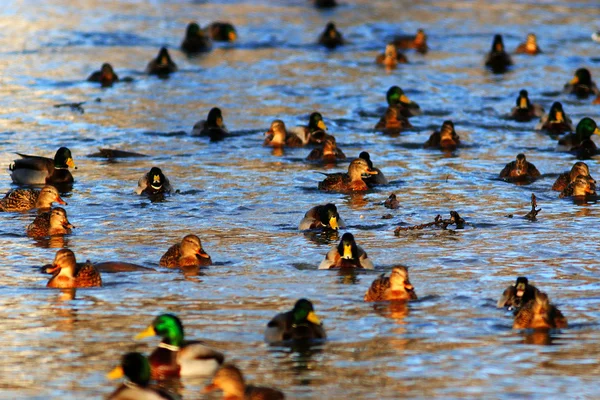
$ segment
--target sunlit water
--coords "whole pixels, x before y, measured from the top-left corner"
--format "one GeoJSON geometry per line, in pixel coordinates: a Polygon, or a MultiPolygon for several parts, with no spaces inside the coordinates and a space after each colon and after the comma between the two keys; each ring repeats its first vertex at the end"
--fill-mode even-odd
{"type": "MultiPolygon", "coordinates": [[[[156,268],[156,272],[105,274],[103,289],[78,290],[73,300],[44,287],[48,278],[38,267],[52,261],[56,250],[24,236],[34,213],[0,215],[0,311],[4,349],[0,364],[0,398],[96,398],[108,395],[116,385],[103,377],[128,350],[150,352],[159,339],[136,342],[131,338],[161,312],[170,311],[182,317],[188,338],[204,338],[244,370],[249,381],[280,387],[290,398],[375,399],[406,397],[503,398],[598,397],[599,350],[598,209],[595,201],[580,206],[550,190],[557,174],[570,168],[574,157],[554,151],[555,141],[532,130],[536,122],[520,124],[503,119],[522,87],[547,109],[558,98],[575,122],[586,115],[599,119],[599,107],[558,94],[575,69],[584,66],[600,77],[599,48],[588,36],[597,26],[598,7],[595,1],[526,3],[346,1],[334,11],[318,12],[306,1],[126,1],[8,0],[0,12],[0,165],[7,167],[18,152],[52,156],[59,146],[69,146],[77,164],[74,189],[64,197],[75,233],[49,245],[70,247],[81,261],[123,260],[156,268]],[[349,158],[366,149],[392,184],[355,197],[316,191],[326,169],[303,162],[310,149],[292,149],[279,156],[262,147],[263,133],[275,117],[291,126],[305,123],[311,111],[321,110],[330,131],[349,158]],[[327,202],[335,202],[348,226],[376,264],[376,271],[349,277],[315,269],[335,240],[316,240],[295,229],[309,207],[327,202]],[[511,314],[494,308],[497,297],[518,275],[526,275],[560,307],[572,327],[546,337],[511,331],[511,314]],[[327,343],[307,354],[268,346],[262,341],[265,324],[275,313],[289,309],[300,296],[311,299],[329,334],[327,343]],[[365,304],[361,299],[373,279],[396,264],[407,265],[420,300],[406,307],[365,304]],[[190,19],[204,25],[218,19],[235,23],[240,39],[236,45],[215,45],[211,54],[189,59],[177,50],[190,19]],[[411,120],[415,128],[395,138],[372,131],[384,105],[386,89],[397,84],[426,112],[411,120]],[[158,261],[167,248],[191,232],[199,235],[215,264],[198,277],[158,267],[158,261]],[[421,26],[428,33],[431,50],[425,57],[408,51],[409,63],[388,74],[372,62],[392,34],[415,32],[421,26]],[[545,54],[537,57],[514,56],[514,71],[502,76],[492,75],[481,66],[495,32],[504,34],[506,48],[512,51],[530,31],[536,33],[545,54]],[[137,179],[153,165],[160,166],[180,192],[157,204],[134,194],[137,179]],[[516,186],[496,179],[500,169],[523,150],[544,176],[529,186],[516,186]],[[221,106],[228,129],[239,135],[215,144],[188,134],[212,106],[221,106]],[[466,146],[450,155],[420,148],[431,132],[450,118],[466,146]],[[455,209],[470,223],[463,231],[422,230],[393,234],[394,227],[430,222],[438,213],[445,217],[455,209]],[[180,70],[166,81],[142,73],[161,45],[168,45],[180,70]],[[121,77],[131,76],[135,82],[103,89],[84,80],[104,62],[111,62],[121,77]],[[350,44],[330,53],[313,44],[328,20],[335,20],[350,44]],[[101,146],[145,153],[150,157],[109,162],[87,156],[101,146]],[[524,219],[533,192],[542,210],[536,223],[524,219]],[[403,207],[390,211],[380,204],[394,191],[403,207]],[[83,114],[52,105],[85,101],[83,114]]],[[[180,390],[184,398],[200,398],[204,379],[183,380],[180,390]]],[[[0,176],[3,193],[13,187],[7,171],[0,176]]],[[[588,161],[593,176],[600,175],[597,159],[588,161]]]]}

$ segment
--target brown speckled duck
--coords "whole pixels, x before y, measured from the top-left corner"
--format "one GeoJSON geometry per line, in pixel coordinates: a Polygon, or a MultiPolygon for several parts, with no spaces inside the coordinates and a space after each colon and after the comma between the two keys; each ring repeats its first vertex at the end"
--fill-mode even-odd
{"type": "Polygon", "coordinates": [[[390,43],[386,45],[384,53],[380,54],[376,57],[375,62],[389,69],[396,67],[398,63],[408,63],[407,57],[403,54],[397,51],[396,45],[390,43]]]}
{"type": "Polygon", "coordinates": [[[235,366],[231,364],[225,364],[218,370],[212,379],[212,383],[203,389],[203,393],[207,393],[218,390],[223,391],[223,400],[285,400],[285,395],[280,390],[268,387],[260,386],[247,385],[241,371],[235,366]]]}
{"type": "Polygon", "coordinates": [[[398,133],[402,130],[408,128],[412,127],[412,125],[405,116],[402,116],[401,109],[395,106],[389,106],[386,110],[384,114],[375,126],[376,130],[391,134],[398,133]]]}
{"type": "Polygon", "coordinates": [[[329,202],[328,204],[316,206],[307,211],[299,225],[299,230],[315,229],[330,230],[337,230],[340,228],[345,228],[345,223],[338,213],[336,206],[329,202]]]}
{"type": "Polygon", "coordinates": [[[68,221],[66,212],[62,207],[58,207],[46,212],[45,212],[37,216],[34,220],[26,229],[27,236],[32,237],[36,237],[57,236],[70,234],[73,227],[68,221]]]}
{"type": "Polygon", "coordinates": [[[428,51],[427,41],[427,37],[423,29],[418,29],[415,36],[410,36],[412,35],[396,36],[393,40],[393,44],[399,49],[413,49],[418,52],[424,54],[428,51]]]}
{"type": "Polygon", "coordinates": [[[54,275],[47,283],[47,287],[56,288],[72,288],[95,287],[102,287],[102,282],[100,274],[93,265],[89,261],[83,264],[77,263],[74,253],[68,249],[61,249],[56,253],[52,266],[45,271],[54,275]]]}
{"type": "Polygon", "coordinates": [[[17,184],[34,185],[40,185],[49,184],[53,185],[64,184],[70,184],[74,182],[73,176],[67,168],[74,168],[75,166],[70,150],[65,147],[60,147],[57,151],[53,159],[38,156],[34,156],[17,153],[22,158],[14,161],[9,167],[13,182],[17,184]]]}
{"type": "Polygon", "coordinates": [[[361,158],[357,158],[350,163],[347,173],[342,173],[326,174],[327,176],[318,186],[319,190],[341,192],[357,192],[370,190],[363,178],[363,175],[374,175],[378,173],[370,169],[367,161],[361,158]]]}
{"type": "Polygon", "coordinates": [[[41,190],[29,189],[17,189],[9,191],[0,201],[0,211],[27,211],[32,209],[45,210],[50,209],[52,204],[56,202],[63,205],[68,205],[60,196],[56,188],[50,185],[45,185],[41,190]]]}
{"type": "Polygon", "coordinates": [[[506,288],[497,303],[497,308],[502,308],[506,307],[510,310],[516,310],[530,301],[534,299],[538,289],[529,283],[527,277],[518,277],[514,285],[512,285],[506,288]]]}
{"type": "Polygon", "coordinates": [[[364,301],[368,302],[383,301],[399,301],[416,300],[417,296],[412,285],[409,280],[407,267],[401,266],[395,266],[392,270],[390,277],[386,277],[385,273],[380,275],[371,285],[364,296],[364,301]]]}
{"type": "Polygon", "coordinates": [[[554,305],[550,304],[547,294],[539,291],[535,293],[535,298],[521,307],[514,317],[513,329],[539,329],[568,328],[567,320],[559,310],[554,305]]]}
{"type": "Polygon", "coordinates": [[[191,234],[184,237],[180,243],[172,246],[168,250],[161,258],[159,264],[160,266],[172,268],[180,267],[189,267],[194,266],[199,267],[203,267],[211,265],[212,261],[209,255],[203,250],[200,239],[195,235],[191,234]]]}
{"type": "Polygon", "coordinates": [[[533,33],[528,33],[527,37],[525,42],[518,45],[516,49],[515,53],[520,54],[536,55],[542,53],[542,51],[537,43],[537,36],[533,33]]]}
{"type": "Polygon", "coordinates": [[[339,244],[328,252],[326,256],[319,266],[319,269],[330,269],[351,268],[374,269],[374,265],[362,248],[356,244],[354,237],[351,233],[345,233],[342,237],[339,244]]]}
{"type": "Polygon", "coordinates": [[[284,121],[277,119],[271,123],[270,128],[265,134],[266,137],[263,144],[264,146],[279,147],[301,147],[304,145],[302,141],[299,137],[294,134],[288,133],[285,126],[284,121]]]}
{"type": "Polygon", "coordinates": [[[326,134],[323,140],[323,144],[320,148],[316,148],[311,151],[307,157],[307,160],[312,161],[317,161],[323,164],[331,164],[336,162],[340,160],[346,159],[346,157],[342,150],[337,146],[336,140],[334,136],[326,134]]]}
{"type": "Polygon", "coordinates": [[[292,310],[275,315],[269,322],[265,331],[265,341],[270,344],[296,340],[311,340],[326,339],[326,334],[321,322],[315,313],[313,303],[306,299],[300,299],[295,304],[292,310]]]}
{"type": "Polygon", "coordinates": [[[579,198],[583,198],[587,196],[596,196],[595,186],[596,181],[592,178],[590,176],[578,175],[573,182],[569,183],[559,196],[559,198],[574,197],[579,198]]]}
{"type": "Polygon", "coordinates": [[[529,99],[527,90],[521,90],[517,98],[516,102],[516,106],[512,108],[510,118],[519,122],[528,122],[535,118],[542,118],[544,109],[538,104],[533,104],[529,99]]]}
{"type": "Polygon", "coordinates": [[[439,131],[434,131],[424,145],[425,148],[438,148],[442,150],[454,150],[458,147],[460,143],[460,139],[455,130],[453,122],[449,120],[443,121],[443,123],[439,131]]]}
{"type": "Polygon", "coordinates": [[[518,182],[521,181],[530,181],[534,180],[542,175],[533,164],[527,161],[525,155],[521,153],[517,155],[516,160],[511,162],[507,164],[500,173],[500,178],[510,181],[518,182]]]}
{"type": "Polygon", "coordinates": [[[579,161],[574,164],[570,171],[567,171],[559,175],[552,187],[552,190],[558,191],[562,192],[570,183],[575,181],[578,176],[581,175],[585,176],[592,178],[589,172],[589,168],[586,163],[579,161]]]}

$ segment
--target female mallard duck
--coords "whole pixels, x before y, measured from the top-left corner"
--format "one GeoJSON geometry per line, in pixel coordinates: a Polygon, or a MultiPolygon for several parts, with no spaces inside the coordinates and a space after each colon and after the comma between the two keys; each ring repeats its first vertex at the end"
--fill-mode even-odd
{"type": "Polygon", "coordinates": [[[226,129],[223,120],[222,111],[217,107],[213,107],[209,112],[206,120],[202,120],[196,123],[193,127],[192,131],[192,135],[197,136],[208,136],[212,141],[216,141],[224,139],[229,133],[226,129]]]}
{"type": "Polygon", "coordinates": [[[318,42],[319,44],[324,46],[329,49],[333,49],[344,44],[344,40],[341,33],[337,30],[335,24],[332,22],[328,22],[324,30],[319,37],[318,42]]]}
{"type": "Polygon", "coordinates": [[[318,186],[319,190],[341,192],[356,192],[369,190],[369,187],[363,179],[363,175],[374,175],[378,172],[370,170],[368,163],[363,158],[359,158],[352,161],[348,168],[348,173],[342,173],[326,174],[327,176],[318,186]]]}
{"type": "Polygon", "coordinates": [[[503,42],[502,35],[496,34],[494,38],[491,49],[486,58],[485,66],[491,69],[493,73],[503,73],[507,71],[509,67],[513,65],[512,59],[505,50],[503,42]]]}
{"type": "Polygon", "coordinates": [[[386,45],[384,53],[378,55],[375,60],[376,63],[382,65],[387,68],[395,68],[398,63],[408,63],[408,60],[406,56],[398,51],[396,47],[392,42],[386,45]]]}
{"type": "Polygon", "coordinates": [[[76,258],[73,252],[68,249],[61,249],[56,254],[52,265],[46,269],[47,273],[53,274],[53,277],[47,282],[47,287],[54,288],[60,288],[64,289],[71,288],[96,287],[102,287],[102,282],[101,277],[98,271],[89,261],[83,264],[76,262],[76,258]]]}
{"type": "Polygon", "coordinates": [[[514,285],[512,285],[506,288],[497,303],[497,308],[502,308],[506,307],[510,310],[518,310],[519,308],[535,298],[535,294],[539,292],[535,286],[529,284],[527,277],[518,277],[514,285]]]}
{"type": "Polygon", "coordinates": [[[568,325],[567,320],[559,310],[554,305],[550,304],[547,294],[539,291],[534,294],[534,299],[525,304],[519,309],[514,318],[513,329],[538,329],[567,328],[568,325]]]}
{"type": "Polygon", "coordinates": [[[416,300],[417,296],[412,285],[409,280],[407,268],[403,266],[395,266],[392,270],[390,277],[386,277],[385,273],[380,275],[371,285],[364,296],[364,301],[368,302],[383,301],[397,301],[416,300]]]}
{"type": "Polygon", "coordinates": [[[204,52],[208,52],[212,49],[212,44],[210,39],[200,27],[197,23],[193,22],[188,24],[185,36],[181,44],[181,50],[188,55],[191,55],[204,52]]]}
{"type": "Polygon", "coordinates": [[[26,229],[27,236],[32,237],[36,237],[57,236],[70,234],[73,227],[68,221],[66,212],[62,207],[58,207],[38,215],[30,225],[26,229]]]}
{"type": "Polygon", "coordinates": [[[423,29],[418,29],[415,36],[410,35],[406,36],[398,36],[394,38],[393,43],[398,49],[413,49],[418,52],[424,54],[428,51],[427,41],[427,37],[423,29]]]}
{"type": "Polygon", "coordinates": [[[525,42],[518,45],[515,52],[518,54],[523,54],[536,55],[542,53],[542,51],[537,43],[537,36],[533,33],[528,33],[527,37],[525,42]]]}
{"type": "Polygon", "coordinates": [[[33,209],[43,210],[51,208],[52,203],[56,202],[63,205],[68,205],[60,196],[56,188],[50,185],[45,185],[41,190],[29,189],[18,189],[9,191],[4,198],[0,199],[0,211],[27,211],[33,209]]]}
{"type": "Polygon", "coordinates": [[[600,91],[597,87],[595,83],[592,79],[591,74],[587,68],[581,68],[576,70],[575,74],[573,79],[564,86],[564,92],[570,94],[575,94],[578,98],[585,99],[592,95],[599,95],[600,91]]]}
{"type": "Polygon", "coordinates": [[[269,130],[265,134],[266,137],[263,144],[264,146],[279,147],[301,147],[304,145],[302,141],[299,137],[294,134],[288,133],[285,126],[284,121],[277,119],[272,122],[269,130]]]}
{"type": "Polygon", "coordinates": [[[153,75],[157,75],[160,77],[167,77],[171,73],[176,72],[178,69],[177,65],[173,62],[166,47],[162,47],[159,51],[157,57],[149,62],[146,69],[146,73],[153,75]]]}
{"type": "Polygon", "coordinates": [[[360,158],[366,161],[371,171],[375,172],[376,174],[370,175],[363,179],[368,186],[381,185],[386,185],[389,183],[380,169],[374,167],[370,157],[370,153],[364,151],[359,154],[359,158],[360,158]]]}
{"type": "Polygon", "coordinates": [[[134,399],[155,400],[172,400],[179,399],[179,397],[168,392],[161,388],[150,385],[151,371],[150,364],[147,358],[140,353],[134,352],[126,353],[122,358],[121,365],[117,367],[107,374],[107,378],[111,380],[119,379],[124,377],[128,378],[108,397],[108,400],[130,400],[134,399]]]}
{"type": "Polygon", "coordinates": [[[412,124],[408,121],[407,117],[402,116],[400,108],[391,106],[386,109],[384,114],[375,126],[376,130],[392,134],[398,133],[403,129],[412,127],[412,124]]]}
{"type": "Polygon", "coordinates": [[[516,106],[512,108],[510,118],[515,120],[519,122],[528,122],[535,118],[541,118],[543,115],[543,109],[541,105],[531,103],[529,99],[527,90],[521,90],[517,98],[516,102],[516,106]]]}
{"type": "Polygon", "coordinates": [[[578,176],[581,175],[589,177],[593,180],[589,172],[589,167],[583,162],[579,161],[574,164],[570,171],[567,171],[559,175],[552,187],[552,190],[558,191],[562,192],[570,183],[575,181],[578,176]]]}
{"type": "Polygon", "coordinates": [[[307,126],[298,126],[291,129],[288,134],[292,134],[298,136],[301,140],[304,145],[309,144],[318,144],[322,143],[324,139],[326,134],[327,128],[323,120],[322,114],[318,112],[312,112],[309,117],[309,122],[307,126]]]}
{"type": "Polygon", "coordinates": [[[138,185],[135,191],[139,195],[144,194],[149,195],[166,194],[171,192],[172,188],[169,179],[165,176],[160,168],[156,167],[152,167],[150,171],[142,176],[138,181],[138,185]]]}
{"type": "Polygon", "coordinates": [[[180,243],[171,246],[161,258],[159,264],[160,266],[172,268],[181,267],[191,267],[189,266],[203,267],[211,265],[212,261],[209,255],[204,251],[200,239],[195,235],[191,234],[185,236],[180,243]]]}
{"type": "Polygon", "coordinates": [[[516,156],[516,161],[513,161],[507,164],[500,173],[499,177],[508,181],[518,182],[523,181],[531,181],[537,178],[541,175],[537,168],[531,163],[527,161],[525,156],[522,152],[516,156]]]}
{"type": "Polygon", "coordinates": [[[345,233],[342,237],[340,243],[329,251],[324,259],[320,264],[318,269],[329,269],[352,268],[374,269],[374,265],[362,248],[356,244],[354,237],[351,233],[345,233]]]}
{"type": "Polygon", "coordinates": [[[595,187],[596,181],[592,178],[590,176],[578,175],[573,182],[569,183],[559,196],[559,198],[573,197],[578,198],[584,198],[587,196],[595,196],[596,194],[595,187]]]}
{"type": "Polygon", "coordinates": [[[338,213],[336,206],[329,202],[328,204],[316,206],[307,211],[299,225],[299,230],[317,229],[324,230],[337,230],[340,228],[345,228],[345,223],[338,213]]]}
{"type": "Polygon", "coordinates": [[[212,380],[211,384],[207,386],[203,389],[203,393],[207,393],[218,390],[223,391],[223,399],[228,400],[284,400],[285,396],[283,392],[273,388],[260,386],[246,385],[242,372],[235,366],[231,364],[225,364],[218,370],[212,380]]]}
{"type": "Polygon", "coordinates": [[[117,75],[114,71],[112,66],[108,63],[103,63],[100,70],[93,73],[88,77],[87,81],[92,82],[100,82],[102,87],[110,87],[114,83],[119,81],[119,77],[117,75]]]}
{"type": "Polygon", "coordinates": [[[224,361],[224,355],[198,341],[184,341],[184,328],[179,318],[171,314],[162,314],[155,318],[151,325],[135,337],[136,340],[152,336],[160,336],[162,340],[158,347],[152,352],[149,358],[152,378],[159,380],[182,376],[205,376],[212,375],[224,361]]]}
{"type": "Polygon", "coordinates": [[[265,333],[265,341],[269,343],[276,343],[294,340],[311,340],[326,339],[326,334],[322,324],[316,314],[312,303],[308,300],[303,298],[297,301],[292,310],[278,314],[268,323],[265,333]]]}
{"type": "Polygon", "coordinates": [[[211,23],[208,27],[209,37],[214,41],[233,42],[237,39],[237,35],[235,27],[231,23],[227,22],[217,22],[219,21],[211,23]]]}
{"type": "Polygon", "coordinates": [[[331,164],[336,162],[340,160],[346,159],[346,157],[342,150],[337,146],[336,140],[334,136],[326,134],[323,142],[322,147],[313,149],[307,157],[307,160],[312,161],[318,161],[324,164],[331,164]]]}
{"type": "Polygon", "coordinates": [[[453,122],[449,120],[445,120],[443,123],[439,131],[434,131],[424,145],[425,148],[437,148],[443,150],[455,150],[460,144],[460,139],[455,130],[453,122]]]}
{"type": "Polygon", "coordinates": [[[409,99],[401,88],[397,86],[393,86],[388,89],[386,95],[386,99],[389,107],[394,107],[398,109],[401,116],[408,118],[413,116],[420,115],[422,112],[419,105],[415,102],[409,99]]]}
{"type": "Polygon", "coordinates": [[[538,124],[536,125],[535,129],[545,131],[552,135],[556,135],[568,132],[572,132],[574,129],[571,120],[564,111],[561,102],[554,102],[552,105],[548,114],[543,116],[538,124]]]}
{"type": "Polygon", "coordinates": [[[34,156],[17,153],[22,158],[14,161],[9,167],[11,174],[12,181],[17,184],[36,185],[40,185],[49,184],[53,185],[62,184],[70,184],[74,182],[73,176],[68,169],[69,167],[74,168],[75,166],[70,150],[65,147],[60,147],[57,151],[53,159],[38,156],[34,156]]]}
{"type": "Polygon", "coordinates": [[[578,159],[584,159],[589,158],[597,153],[597,148],[591,137],[595,134],[600,135],[600,130],[593,119],[586,117],[579,122],[574,133],[567,134],[560,138],[558,142],[558,150],[565,150],[574,153],[578,159]]]}

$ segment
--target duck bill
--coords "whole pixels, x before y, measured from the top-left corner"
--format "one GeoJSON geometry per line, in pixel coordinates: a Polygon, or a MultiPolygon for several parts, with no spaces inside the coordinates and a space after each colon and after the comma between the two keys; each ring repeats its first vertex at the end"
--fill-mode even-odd
{"type": "Polygon", "coordinates": [[[579,79],[576,75],[569,83],[573,85],[577,84],[579,83],[579,79]]]}
{"type": "Polygon", "coordinates": [[[408,103],[407,104],[411,102],[407,96],[403,94],[400,98],[400,102],[404,103],[408,103]]]}
{"type": "Polygon", "coordinates": [[[414,289],[413,285],[409,283],[405,283],[404,286],[407,291],[413,291],[414,289]]]}
{"type": "Polygon", "coordinates": [[[156,336],[156,332],[153,326],[151,325],[143,331],[137,334],[134,338],[136,340],[142,339],[147,337],[156,336]]]}
{"type": "Polygon", "coordinates": [[[522,109],[526,109],[528,108],[527,103],[527,99],[525,98],[521,98],[520,101],[520,105],[518,106],[522,109]]]}
{"type": "Polygon", "coordinates": [[[106,375],[106,378],[110,380],[113,380],[122,378],[124,375],[124,371],[122,367],[120,366],[119,366],[115,368],[110,372],[106,375]]]}
{"type": "Polygon", "coordinates": [[[369,169],[366,172],[367,174],[372,175],[377,175],[378,173],[379,172],[369,169]]]}
{"type": "Polygon", "coordinates": [[[600,135],[600,128],[597,127],[594,131],[593,134],[600,135]]]}
{"type": "Polygon", "coordinates": [[[219,387],[213,383],[211,383],[203,388],[202,393],[209,393],[214,391],[219,390],[219,387]]]}
{"type": "Polygon", "coordinates": [[[322,120],[317,123],[318,128],[324,131],[328,130],[327,129],[327,128],[324,122],[322,120]]]}
{"type": "Polygon", "coordinates": [[[47,270],[45,272],[49,274],[53,274],[56,271],[60,269],[61,268],[57,265],[53,264],[49,267],[45,269],[47,270]]]}
{"type": "Polygon", "coordinates": [[[210,258],[210,257],[201,247],[197,254],[201,257],[206,259],[210,258]]]}
{"type": "Polygon", "coordinates": [[[218,117],[216,123],[218,127],[222,128],[223,124],[223,122],[222,118],[219,117],[219,119],[218,117]]]}
{"type": "Polygon", "coordinates": [[[558,122],[563,122],[564,119],[563,114],[562,112],[556,112],[555,117],[555,121],[558,122]]]}
{"type": "Polygon", "coordinates": [[[71,168],[75,168],[75,164],[73,159],[72,158],[68,158],[66,162],[67,166],[71,168]]]}
{"type": "Polygon", "coordinates": [[[64,225],[63,223],[63,227],[70,229],[74,229],[75,227],[75,226],[71,224],[67,221],[64,225]]]}
{"type": "Polygon", "coordinates": [[[62,205],[69,205],[59,196],[57,196],[55,200],[55,202],[56,202],[62,205]]]}
{"type": "Polygon", "coordinates": [[[337,230],[339,227],[337,219],[337,217],[331,217],[329,221],[329,226],[333,229],[337,230]]]}
{"type": "Polygon", "coordinates": [[[228,37],[229,41],[233,42],[234,41],[237,39],[237,36],[235,32],[229,32],[228,37]]]}
{"type": "Polygon", "coordinates": [[[307,317],[307,320],[312,323],[317,325],[321,325],[321,321],[320,320],[317,316],[314,311],[310,311],[307,317]]]}
{"type": "Polygon", "coordinates": [[[352,253],[352,245],[350,244],[345,244],[344,247],[344,253],[342,256],[343,259],[347,259],[351,260],[353,258],[352,253]]]}

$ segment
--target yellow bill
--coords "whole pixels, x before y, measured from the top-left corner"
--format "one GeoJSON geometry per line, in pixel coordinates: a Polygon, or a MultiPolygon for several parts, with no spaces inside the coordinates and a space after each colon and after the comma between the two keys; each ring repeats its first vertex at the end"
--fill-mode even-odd
{"type": "Polygon", "coordinates": [[[337,230],[339,226],[338,224],[337,217],[334,216],[330,218],[329,225],[332,229],[336,229],[337,230]]]}
{"type": "Polygon", "coordinates": [[[409,103],[411,102],[408,97],[404,94],[400,96],[400,102],[405,103],[409,103]]]}
{"type": "Polygon", "coordinates": [[[113,380],[121,378],[124,376],[124,372],[122,367],[120,366],[119,366],[115,368],[110,372],[106,375],[106,378],[110,380],[113,380]]]}
{"type": "Polygon", "coordinates": [[[319,129],[323,130],[323,131],[327,130],[327,128],[324,122],[322,120],[320,121],[319,121],[317,125],[319,129]]]}
{"type": "Polygon", "coordinates": [[[570,84],[574,85],[579,83],[579,79],[576,75],[570,82],[570,84]]]}
{"type": "Polygon", "coordinates": [[[66,163],[70,168],[74,168],[75,166],[74,160],[72,158],[68,158],[66,162],[66,163]]]}
{"type": "Polygon", "coordinates": [[[134,337],[135,340],[142,339],[148,337],[155,336],[156,334],[156,332],[153,326],[151,325],[142,332],[141,332],[134,337]]]}
{"type": "Polygon", "coordinates": [[[352,253],[352,245],[349,244],[345,244],[344,247],[344,253],[342,257],[342,258],[347,259],[351,259],[353,258],[352,253]]]}
{"type": "Polygon", "coordinates": [[[229,40],[230,41],[232,42],[236,40],[237,38],[237,36],[235,32],[229,32],[228,36],[229,40]]]}
{"type": "Polygon", "coordinates": [[[314,311],[310,311],[307,317],[307,320],[312,323],[317,325],[321,325],[321,321],[320,320],[317,316],[314,311]]]}

